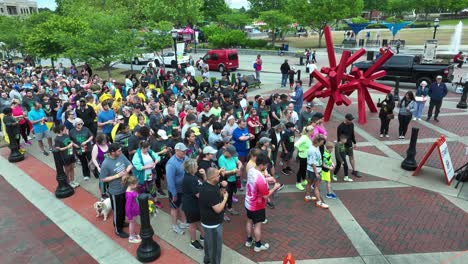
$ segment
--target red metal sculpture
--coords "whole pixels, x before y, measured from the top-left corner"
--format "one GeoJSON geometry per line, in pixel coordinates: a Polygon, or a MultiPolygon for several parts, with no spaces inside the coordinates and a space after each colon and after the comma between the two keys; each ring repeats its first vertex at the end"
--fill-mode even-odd
{"type": "Polygon", "coordinates": [[[351,73],[346,73],[346,69],[359,58],[367,52],[362,48],[353,54],[348,50],[343,51],[341,59],[337,66],[330,27],[326,26],[324,29],[329,62],[329,67],[322,67],[320,73],[317,69],[311,74],[319,81],[304,94],[305,101],[312,101],[315,97],[322,98],[329,97],[324,116],[324,121],[329,121],[335,104],[348,106],[352,103],[348,97],[354,90],[358,90],[358,113],[359,117],[358,121],[362,124],[366,123],[365,102],[371,112],[377,112],[377,109],[369,93],[368,88],[371,88],[387,94],[392,91],[391,87],[375,82],[375,80],[386,75],[384,70],[377,71],[385,62],[393,56],[393,52],[389,50],[385,53],[365,72],[355,67],[352,68],[351,73]]]}

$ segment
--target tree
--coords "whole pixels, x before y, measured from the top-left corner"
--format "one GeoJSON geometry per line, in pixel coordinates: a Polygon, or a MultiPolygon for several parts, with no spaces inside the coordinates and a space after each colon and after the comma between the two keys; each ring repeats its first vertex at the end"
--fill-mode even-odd
{"type": "Polygon", "coordinates": [[[192,0],[188,1],[184,0],[138,0],[138,9],[141,13],[140,15],[143,20],[147,20],[156,22],[163,21],[168,21],[173,23],[177,25],[184,26],[188,24],[194,24],[202,20],[203,14],[202,15],[203,0],[192,0]]]}
{"type": "Polygon", "coordinates": [[[450,0],[445,2],[447,7],[449,11],[453,12],[455,14],[459,12],[465,8],[468,7],[468,0],[450,0]]]}
{"type": "Polygon", "coordinates": [[[144,41],[147,51],[156,53],[156,55],[159,55],[159,52],[163,49],[171,46],[173,42],[172,38],[170,34],[170,30],[172,29],[172,23],[165,21],[161,21],[157,23],[152,23],[147,26],[147,30],[143,35],[144,41]]]}
{"type": "MultiPolygon", "coordinates": [[[[66,54],[71,43],[71,38],[81,33],[85,26],[81,21],[73,19],[69,17],[60,17],[54,14],[49,14],[46,20],[39,23],[23,34],[25,49],[29,54],[43,58],[50,58],[52,63],[52,67],[54,67],[54,61],[58,56],[66,54]]],[[[30,19],[35,20],[42,19],[45,17],[33,17],[30,19]]]]}
{"type": "Polygon", "coordinates": [[[272,31],[272,46],[276,45],[275,44],[276,36],[277,32],[290,26],[293,20],[291,17],[278,10],[272,10],[268,11],[264,11],[260,12],[259,20],[260,20],[267,24],[267,26],[266,27],[272,31]]]}
{"type": "Polygon", "coordinates": [[[21,33],[23,28],[25,24],[23,20],[18,17],[0,16],[0,42],[2,42],[2,49],[7,53],[7,57],[13,50],[19,50],[23,45],[20,32],[21,33]]]}
{"type": "Polygon", "coordinates": [[[230,8],[228,6],[224,0],[204,0],[203,3],[201,10],[204,16],[205,20],[210,22],[216,20],[218,15],[221,14],[230,14],[231,12],[230,8]]]}
{"type": "Polygon", "coordinates": [[[323,30],[326,25],[335,25],[338,20],[359,15],[362,11],[363,7],[363,0],[289,0],[287,7],[288,9],[288,13],[296,19],[301,24],[305,26],[309,26],[311,29],[319,34],[319,46],[320,48],[324,32],[323,30]],[[297,12],[297,10],[301,10],[301,12],[297,12]]]}
{"type": "Polygon", "coordinates": [[[243,13],[233,13],[231,14],[222,14],[218,16],[218,20],[220,23],[232,28],[241,29],[245,28],[244,27],[252,22],[252,20],[247,14],[243,13]]]}
{"type": "MultiPolygon", "coordinates": [[[[286,0],[247,0],[250,4],[250,8],[249,12],[255,17],[258,17],[259,13],[264,11],[277,10],[284,10],[286,6],[288,1],[286,0]]],[[[302,9],[297,9],[300,10],[302,9]]]]}
{"type": "Polygon", "coordinates": [[[386,7],[388,0],[364,0],[364,10],[368,11],[379,10],[386,10],[386,7]]]}
{"type": "Polygon", "coordinates": [[[383,10],[384,10],[389,14],[396,16],[400,16],[405,12],[412,10],[415,6],[415,1],[401,0],[388,0],[387,4],[383,10]]]}

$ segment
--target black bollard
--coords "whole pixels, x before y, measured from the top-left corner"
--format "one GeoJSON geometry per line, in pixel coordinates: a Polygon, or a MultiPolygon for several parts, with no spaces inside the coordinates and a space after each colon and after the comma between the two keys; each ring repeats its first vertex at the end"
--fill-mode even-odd
{"type": "MultiPolygon", "coordinates": [[[[4,119],[5,129],[9,139],[9,143],[8,147],[10,148],[10,154],[8,158],[9,162],[13,163],[21,161],[25,159],[24,154],[22,154],[19,150],[19,145],[16,137],[20,137],[19,130],[19,126],[17,122],[13,123],[9,123],[5,121],[5,116],[4,119]]],[[[7,117],[10,118],[12,117],[7,117]]]]}
{"type": "Polygon", "coordinates": [[[301,75],[301,70],[298,70],[297,73],[297,80],[299,81],[301,78],[300,79],[301,75]]]}
{"type": "Polygon", "coordinates": [[[396,77],[395,81],[394,96],[394,101],[398,101],[397,102],[400,100],[399,96],[399,92],[400,78],[398,77],[396,77]]]}
{"type": "Polygon", "coordinates": [[[416,153],[416,147],[418,136],[419,128],[413,126],[411,136],[410,145],[407,151],[407,156],[403,162],[402,162],[401,166],[404,170],[413,171],[417,168],[418,164],[415,159],[416,153]]]}
{"type": "Polygon", "coordinates": [[[463,109],[467,109],[467,100],[468,86],[468,82],[465,82],[463,91],[462,95],[460,99],[460,102],[455,106],[458,108],[463,109]]]}
{"type": "Polygon", "coordinates": [[[55,150],[53,151],[52,151],[57,174],[56,175],[56,179],[58,183],[58,185],[55,192],[55,196],[60,199],[66,198],[72,196],[74,193],[74,189],[69,185],[68,180],[63,168],[62,160],[60,155],[60,151],[56,150],[55,150]]]}
{"type": "Polygon", "coordinates": [[[141,262],[151,262],[160,257],[161,251],[159,244],[153,240],[154,231],[150,223],[149,209],[148,204],[149,195],[145,193],[138,195],[138,200],[139,204],[141,225],[140,234],[142,241],[137,250],[137,259],[141,262]]]}

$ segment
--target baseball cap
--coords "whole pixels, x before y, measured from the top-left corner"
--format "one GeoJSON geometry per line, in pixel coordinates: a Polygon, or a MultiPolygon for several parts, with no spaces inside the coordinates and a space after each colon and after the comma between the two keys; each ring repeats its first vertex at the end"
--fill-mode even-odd
{"type": "Polygon", "coordinates": [[[268,143],[271,142],[271,139],[267,137],[262,137],[261,139],[260,137],[259,143],[262,144],[268,143]]]}
{"type": "Polygon", "coordinates": [[[175,150],[186,151],[188,148],[182,143],[180,142],[176,144],[174,148],[175,150]]]}
{"type": "Polygon", "coordinates": [[[230,119],[234,119],[236,118],[232,115],[230,115],[227,119],[227,121],[232,120],[230,119]]]}
{"type": "MultiPolygon", "coordinates": [[[[323,116],[323,113],[320,112],[316,112],[313,116],[315,118],[319,119],[323,118],[324,114],[323,116]]],[[[353,118],[354,120],[354,117],[353,118]]]]}
{"type": "Polygon", "coordinates": [[[235,147],[233,146],[227,146],[225,150],[226,151],[230,153],[232,155],[230,156],[237,157],[238,155],[238,154],[235,147]]]}
{"type": "Polygon", "coordinates": [[[442,79],[442,77],[443,76],[439,75],[435,78],[438,79],[442,79]]]}
{"type": "Polygon", "coordinates": [[[203,154],[216,154],[217,152],[217,150],[210,146],[206,146],[203,150],[203,154]]]}
{"type": "Polygon", "coordinates": [[[350,121],[355,119],[354,116],[350,113],[349,113],[345,115],[345,119],[349,120],[350,121]]]}
{"type": "Polygon", "coordinates": [[[191,127],[191,130],[196,134],[194,135],[199,136],[201,134],[199,128],[197,127],[191,127]]]}
{"type": "Polygon", "coordinates": [[[157,132],[157,135],[161,137],[163,140],[167,140],[168,138],[166,131],[165,131],[161,129],[160,128],[157,132]]]}
{"type": "Polygon", "coordinates": [[[306,104],[306,108],[311,108],[315,105],[311,102],[310,102],[306,104]]]}

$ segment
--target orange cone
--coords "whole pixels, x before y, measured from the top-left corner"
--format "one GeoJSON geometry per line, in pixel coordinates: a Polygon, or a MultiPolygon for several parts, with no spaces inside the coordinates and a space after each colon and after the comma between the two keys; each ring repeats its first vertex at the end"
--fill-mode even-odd
{"type": "Polygon", "coordinates": [[[287,263],[294,264],[295,264],[295,262],[294,258],[291,253],[288,253],[286,257],[283,260],[283,264],[289,264],[287,263]]]}

